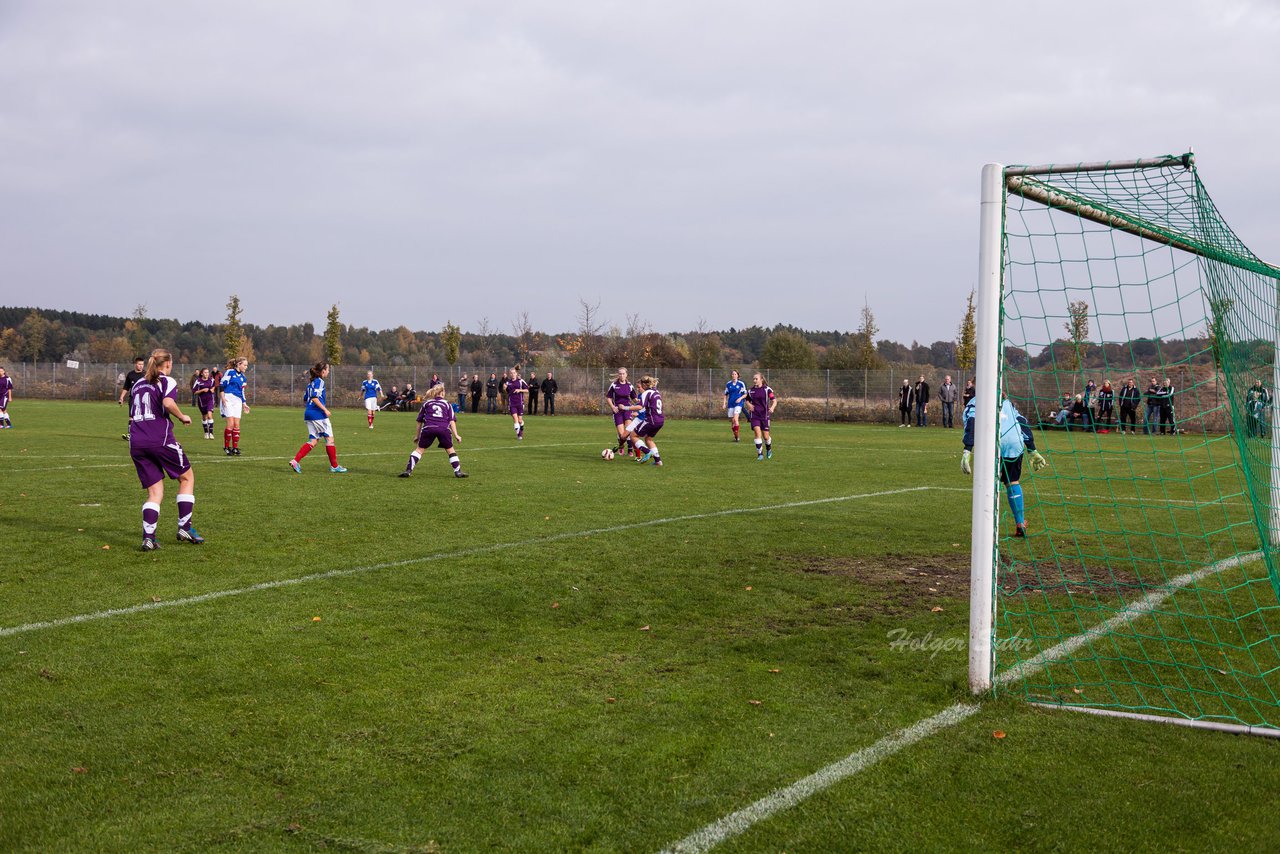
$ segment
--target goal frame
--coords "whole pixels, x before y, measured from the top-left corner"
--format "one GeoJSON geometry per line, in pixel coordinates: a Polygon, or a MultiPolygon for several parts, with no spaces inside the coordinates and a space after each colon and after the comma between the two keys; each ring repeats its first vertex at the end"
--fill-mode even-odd
{"type": "MultiPolygon", "coordinates": [[[[1009,167],[997,162],[984,165],[981,177],[979,252],[975,324],[976,340],[975,380],[977,392],[974,429],[969,632],[969,686],[974,695],[989,692],[994,686],[994,630],[996,615],[996,568],[999,562],[999,498],[997,447],[998,394],[1002,340],[1006,200],[1009,192],[1094,222],[1212,260],[1227,260],[1219,249],[1194,238],[1055,190],[1038,180],[1036,176],[1066,173],[1177,167],[1193,169],[1194,153],[1180,155],[1118,161],[1009,167]]],[[[1270,278],[1277,290],[1272,384],[1273,394],[1280,393],[1280,269],[1255,258],[1231,258],[1229,262],[1270,278]]],[[[1161,716],[1117,713],[1092,708],[1061,706],[1094,714],[1133,718],[1222,731],[1276,735],[1280,731],[1161,716]]],[[[1280,465],[1272,465],[1269,484],[1271,510],[1265,524],[1272,545],[1280,545],[1280,465]]],[[[1280,419],[1271,417],[1271,458],[1280,460],[1280,419]]]]}

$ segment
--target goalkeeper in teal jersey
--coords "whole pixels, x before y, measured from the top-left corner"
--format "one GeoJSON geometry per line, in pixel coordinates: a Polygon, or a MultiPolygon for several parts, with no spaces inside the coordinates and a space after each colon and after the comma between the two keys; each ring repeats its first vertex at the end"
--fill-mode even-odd
{"type": "MultiPolygon", "coordinates": [[[[1023,454],[1030,453],[1032,470],[1039,472],[1048,462],[1035,448],[1033,433],[1027,421],[1018,411],[1010,400],[1002,399],[999,415],[1000,480],[1006,487],[1007,499],[1015,520],[1016,527],[1015,536],[1026,537],[1026,527],[1023,494],[1020,482],[1023,454]]],[[[974,442],[975,397],[965,407],[963,415],[964,428],[961,467],[963,473],[972,474],[972,450],[974,442]]]]}

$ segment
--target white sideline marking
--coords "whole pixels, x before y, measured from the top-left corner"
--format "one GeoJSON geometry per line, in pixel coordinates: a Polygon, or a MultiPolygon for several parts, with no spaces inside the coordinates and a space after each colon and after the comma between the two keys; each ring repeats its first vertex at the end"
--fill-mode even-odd
{"type": "Polygon", "coordinates": [[[889,735],[869,746],[808,776],[708,825],[664,850],[664,854],[700,854],[745,831],[755,824],[779,812],[789,809],[814,795],[941,730],[964,721],[979,711],[981,706],[959,703],[939,713],[889,735]]]}
{"type": "MultiPolygon", "coordinates": [[[[110,468],[133,468],[133,462],[116,462],[118,463],[82,465],[12,467],[10,471],[25,472],[32,472],[110,468]]],[[[234,463],[245,464],[245,458],[229,458],[222,455],[208,458],[199,457],[192,459],[193,464],[234,463]]],[[[458,446],[464,453],[513,450],[523,445],[511,443],[510,445],[467,448],[459,441],[458,446]]],[[[373,452],[348,452],[340,454],[342,458],[376,456],[408,456],[402,450],[373,452]]],[[[590,446],[598,443],[590,441],[566,443],[530,443],[522,447],[538,448],[590,446]]],[[[285,456],[260,456],[254,455],[248,460],[269,461],[287,461],[291,457],[285,456]]],[[[41,458],[28,456],[19,461],[41,458]]],[[[98,455],[82,459],[104,458],[98,455]]]]}
{"type": "Polygon", "coordinates": [[[172,608],[202,603],[222,598],[323,580],[453,558],[466,557],[514,548],[592,536],[672,523],[775,510],[779,510],[925,491],[932,489],[929,485],[898,489],[725,510],[656,519],[613,526],[563,533],[528,541],[516,541],[346,569],[338,569],[291,578],[264,582],[240,588],[211,592],[172,600],[146,603],[10,627],[0,627],[0,637],[4,637],[165,608],[172,608]]]}
{"type": "MultiPolygon", "coordinates": [[[[662,854],[702,854],[779,812],[788,809],[908,747],[942,730],[962,722],[978,712],[981,705],[959,703],[933,716],[890,734],[873,744],[823,768],[814,773],[706,826],[663,850],[662,854]]],[[[1228,558],[1179,577],[1135,603],[1126,607],[1107,620],[999,674],[994,681],[1003,684],[1029,677],[1049,665],[1068,656],[1082,646],[1134,619],[1148,614],[1178,591],[1222,571],[1262,557],[1260,551],[1228,558]]]]}

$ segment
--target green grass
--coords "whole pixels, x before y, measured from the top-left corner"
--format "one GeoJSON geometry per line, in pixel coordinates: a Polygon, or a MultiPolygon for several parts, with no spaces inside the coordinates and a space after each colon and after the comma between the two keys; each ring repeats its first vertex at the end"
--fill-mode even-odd
{"type": "MultiPolygon", "coordinates": [[[[716,819],[966,697],[965,650],[951,646],[937,654],[890,649],[890,631],[963,639],[967,624],[968,482],[958,473],[959,432],[777,422],[775,459],[757,464],[749,444],[731,445],[723,422],[670,421],[660,437],[664,468],[598,459],[612,429],[606,418],[530,418],[526,441],[516,444],[506,418],[468,415],[460,421],[465,481],[453,479],[440,451],[428,450],[413,479],[396,478],[412,445],[412,415],[382,414],[371,432],[357,411],[337,413],[341,477],[315,451],[298,477],[285,465],[303,437],[300,411],[257,409],[244,421],[243,458],[228,460],[194,428],[181,434],[197,468],[195,522],[209,542],[198,548],[175,543],[172,487],[161,512],[162,551],[139,553],[141,491],[119,434],[124,414],[112,405],[21,401],[12,409],[18,428],[0,433],[0,505],[5,559],[0,572],[0,630],[148,604],[158,608],[0,636],[0,850],[656,851],[716,819]],[[234,595],[166,607],[185,598],[226,591],[234,595]],[[346,574],[247,590],[335,570],[346,574]]],[[[726,844],[725,850],[1153,849],[1272,848],[1279,842],[1269,793],[1280,783],[1279,744],[1045,711],[998,699],[978,714],[726,844]]]]}

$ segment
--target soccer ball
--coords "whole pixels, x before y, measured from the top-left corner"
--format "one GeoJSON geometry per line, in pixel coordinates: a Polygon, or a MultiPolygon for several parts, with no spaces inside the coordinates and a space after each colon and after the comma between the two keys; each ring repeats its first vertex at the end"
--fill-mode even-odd
{"type": "Polygon", "coordinates": [[[602,459],[606,460],[610,460],[614,459],[614,450],[606,448],[601,451],[601,455],[602,459]]]}

